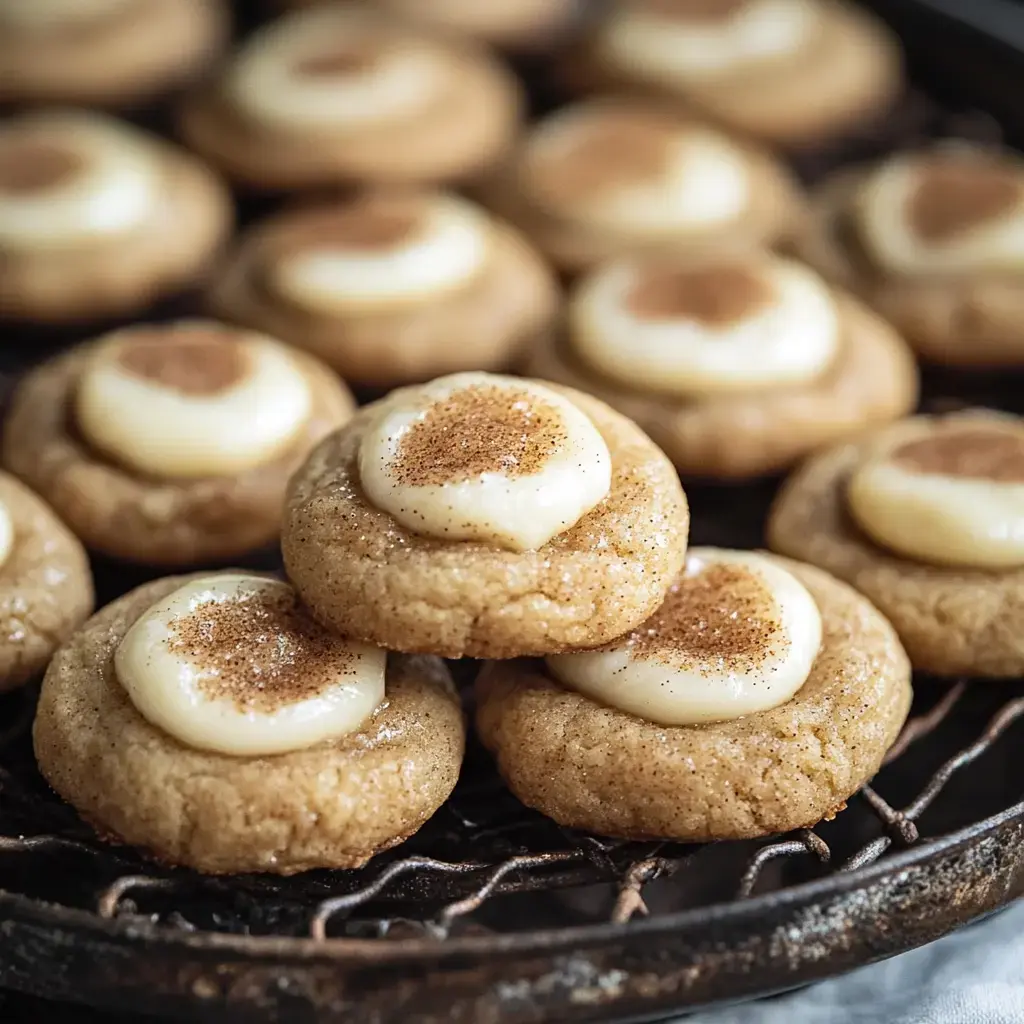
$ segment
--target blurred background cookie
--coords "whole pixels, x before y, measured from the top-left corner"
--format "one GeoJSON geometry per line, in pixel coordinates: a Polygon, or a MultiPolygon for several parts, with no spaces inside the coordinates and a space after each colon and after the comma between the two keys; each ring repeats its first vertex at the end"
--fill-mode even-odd
{"type": "Polygon", "coordinates": [[[179,88],[203,74],[219,56],[228,40],[230,21],[228,7],[224,0],[0,0],[0,102],[60,102],[121,107],[137,106],[179,88]]]}
{"type": "Polygon", "coordinates": [[[4,465],[44,496],[88,548],[117,559],[149,565],[198,565],[238,557],[278,540],[283,495],[289,477],[323,435],[347,421],[353,409],[352,397],[336,376],[319,361],[267,337],[211,322],[195,321],[127,328],[75,347],[30,372],[18,385],[4,426],[3,451],[4,465]]]}
{"type": "Polygon", "coordinates": [[[1008,151],[962,143],[945,143],[892,156],[874,165],[838,171],[818,188],[796,250],[824,273],[859,293],[903,333],[925,361],[963,367],[1024,367],[1024,160],[1008,151]]]}
{"type": "Polygon", "coordinates": [[[286,583],[257,576],[221,573],[212,576],[160,578],[126,594],[91,618],[58,653],[44,679],[32,738],[40,769],[51,785],[97,829],[164,862],[215,874],[258,871],[286,875],[315,868],[354,868],[415,832],[446,799],[458,778],[465,732],[460,703],[444,665],[437,659],[394,656],[330,634],[310,619],[286,583]]]}
{"type": "Polygon", "coordinates": [[[94,598],[93,582],[86,552],[78,540],[39,497],[8,474],[0,472],[0,692],[12,689],[40,676],[57,647],[92,613],[94,598]]]}
{"type": "Polygon", "coordinates": [[[580,280],[571,295],[564,333],[532,348],[523,363],[525,373],[592,393],[637,422],[687,476],[734,479],[778,472],[814,448],[909,413],[917,400],[917,374],[911,352],[890,326],[840,289],[831,288],[808,267],[764,252],[694,258],[666,252],[606,263],[580,280]]]}
{"type": "Polygon", "coordinates": [[[471,202],[451,194],[428,191],[371,191],[349,200],[328,201],[281,213],[252,228],[242,237],[211,287],[210,304],[217,315],[268,333],[316,354],[351,382],[375,386],[392,386],[460,370],[501,370],[551,327],[558,308],[558,288],[549,269],[520,234],[471,202]]]}
{"type": "Polygon", "coordinates": [[[1019,677],[1024,671],[1024,423],[1019,417],[985,410],[970,410],[938,417],[915,417],[814,457],[794,475],[776,500],[767,526],[772,549],[814,563],[850,582],[876,604],[897,629],[916,669],[944,676],[1019,677]]]}
{"type": "Polygon", "coordinates": [[[502,170],[482,189],[486,202],[521,228],[560,269],[577,272],[599,261],[661,243],[695,251],[716,251],[745,244],[773,244],[795,229],[802,210],[802,198],[790,173],[766,153],[648,102],[617,99],[596,99],[564,107],[532,126],[502,170]]]}
{"type": "Polygon", "coordinates": [[[127,316],[145,311],[151,304],[194,286],[209,268],[231,228],[234,216],[230,195],[217,177],[191,155],[126,123],[93,112],[60,109],[35,112],[10,118],[0,125],[0,320],[53,324],[127,316]]]}
{"type": "Polygon", "coordinates": [[[400,183],[460,181],[478,176],[503,156],[518,129],[522,99],[519,81],[501,63],[471,41],[428,33],[360,7],[327,5],[293,12],[263,27],[242,44],[218,79],[185,102],[180,125],[188,143],[242,184],[272,190],[353,183],[400,183]]]}
{"type": "Polygon", "coordinates": [[[668,98],[685,110],[705,115],[728,128],[770,145],[798,150],[815,149],[881,120],[903,91],[902,59],[898,39],[879,21],[859,7],[837,0],[616,0],[576,55],[572,73],[586,89],[633,89],[668,98]]]}

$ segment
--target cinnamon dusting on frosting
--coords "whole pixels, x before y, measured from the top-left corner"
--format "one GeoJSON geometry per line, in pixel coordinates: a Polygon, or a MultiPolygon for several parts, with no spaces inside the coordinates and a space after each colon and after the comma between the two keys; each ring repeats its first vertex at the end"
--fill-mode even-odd
{"type": "Polygon", "coordinates": [[[402,439],[391,468],[401,485],[414,487],[435,486],[473,479],[485,473],[500,473],[511,478],[538,473],[550,457],[566,443],[567,435],[560,415],[555,409],[528,392],[506,387],[476,386],[458,390],[432,405],[402,439]]]}
{"type": "Polygon", "coordinates": [[[229,332],[206,326],[199,328],[169,330],[156,328],[151,331],[136,331],[118,344],[117,360],[121,368],[135,376],[190,396],[211,396],[228,389],[244,379],[249,369],[249,356],[240,340],[229,332]]]}
{"type": "Polygon", "coordinates": [[[357,663],[338,638],[312,620],[293,594],[257,592],[221,602],[211,601],[199,605],[190,616],[175,621],[168,649],[192,661],[201,671],[199,686],[209,699],[232,701],[239,709],[268,713],[290,704],[313,698],[347,674],[356,674],[357,663]]]}
{"type": "Polygon", "coordinates": [[[655,180],[666,171],[681,137],[680,126],[673,118],[653,112],[613,109],[603,111],[590,123],[580,127],[576,138],[558,152],[534,157],[532,170],[539,187],[551,201],[567,204],[625,186],[655,180]]]}
{"type": "Polygon", "coordinates": [[[336,248],[359,251],[388,250],[407,242],[423,226],[426,210],[424,201],[413,196],[362,196],[345,204],[323,209],[297,223],[293,236],[285,246],[289,253],[317,248],[336,248]]]}
{"type": "MultiPolygon", "coordinates": [[[[785,653],[788,642],[779,619],[778,607],[769,589],[754,572],[736,565],[712,563],[693,574],[686,574],[673,586],[659,609],[626,638],[636,655],[667,658],[681,669],[721,673],[722,669],[745,670],[785,653]]],[[[622,640],[609,644],[609,649],[620,647],[622,640]]]]}
{"type": "Polygon", "coordinates": [[[83,168],[83,158],[70,148],[51,141],[39,139],[15,139],[0,141],[0,192],[17,195],[23,195],[50,190],[65,183],[83,168]]]}
{"type": "Polygon", "coordinates": [[[991,159],[965,159],[961,157],[938,161],[922,169],[917,185],[908,201],[906,214],[910,226],[923,241],[941,243],[979,225],[992,221],[1021,203],[1024,198],[1024,175],[991,159]]]}
{"type": "Polygon", "coordinates": [[[751,0],[639,0],[637,6],[641,9],[663,17],[689,22],[711,23],[729,20],[751,4],[751,0]]]}
{"type": "Polygon", "coordinates": [[[773,301],[775,292],[769,281],[752,266],[739,262],[694,268],[652,267],[642,273],[626,297],[626,305],[631,313],[641,320],[685,319],[699,322],[711,327],[721,327],[745,319],[761,310],[773,301]]]}
{"type": "Polygon", "coordinates": [[[1024,483],[1024,432],[971,427],[956,430],[940,431],[930,436],[905,443],[891,452],[891,461],[902,468],[914,472],[1009,483],[1024,483]]]}
{"type": "Polygon", "coordinates": [[[300,60],[295,66],[296,73],[304,77],[317,79],[332,78],[363,74],[378,66],[382,56],[380,48],[368,45],[364,42],[358,44],[350,42],[340,44],[331,49],[312,54],[300,60]]]}

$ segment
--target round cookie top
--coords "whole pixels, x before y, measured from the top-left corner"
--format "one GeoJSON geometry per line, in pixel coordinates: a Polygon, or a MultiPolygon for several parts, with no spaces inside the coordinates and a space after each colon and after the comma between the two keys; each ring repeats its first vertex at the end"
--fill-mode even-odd
{"type": "Polygon", "coordinates": [[[956,414],[944,418],[912,420],[907,431],[874,443],[850,477],[847,493],[849,509],[857,523],[874,541],[893,551],[928,564],[997,570],[1024,566],[1024,423],[1015,417],[984,417],[956,414]]]}
{"type": "Polygon", "coordinates": [[[791,698],[806,681],[821,644],[822,625],[818,608],[805,587],[778,563],[759,554],[698,547],[687,552],[686,568],[658,610],[635,630],[597,650],[549,657],[546,663],[556,678],[573,690],[652,722],[668,726],[727,720],[775,707],[791,698]]]}
{"type": "Polygon", "coordinates": [[[382,6],[403,16],[417,19],[436,28],[476,37],[500,46],[518,47],[547,40],[570,23],[574,10],[573,0],[490,0],[486,4],[475,0],[433,0],[428,5],[419,0],[382,0],[382,6]]]}
{"type": "Polygon", "coordinates": [[[598,32],[597,47],[604,60],[629,72],[677,86],[710,82],[791,58],[813,46],[823,15],[820,4],[814,0],[644,0],[616,4],[598,32]]]}
{"type": "Polygon", "coordinates": [[[1007,153],[958,145],[899,155],[877,166],[862,183],[855,201],[857,227],[871,256],[887,271],[913,275],[965,274],[995,272],[1019,272],[1024,266],[1024,161],[1007,153]]]}
{"type": "Polygon", "coordinates": [[[156,211],[161,181],[160,155],[154,142],[147,135],[129,125],[100,114],[74,110],[53,110],[18,115],[0,125],[0,245],[15,251],[62,250],[122,236],[145,224],[156,211]]]}
{"type": "Polygon", "coordinates": [[[384,698],[385,651],[348,641],[316,624],[301,606],[289,584],[263,576],[224,573],[192,580],[151,606],[129,629],[117,649],[114,660],[115,674],[138,711],[152,724],[190,747],[231,755],[256,757],[303,749],[358,730],[384,698]]]}
{"type": "Polygon", "coordinates": [[[79,380],[73,403],[78,428],[91,446],[137,473],[162,478],[191,478],[235,474],[272,461],[293,443],[311,416],[313,400],[309,382],[288,348],[269,337],[208,321],[183,321],[166,325],[140,325],[113,332],[97,340],[79,380]]]}
{"type": "Polygon", "coordinates": [[[658,108],[622,100],[592,100],[568,107],[542,120],[527,139],[518,164],[519,183],[529,201],[557,217],[565,218],[592,228],[632,237],[663,237],[690,230],[697,233],[732,223],[742,216],[750,202],[751,184],[747,155],[727,137],[706,126],[694,124],[658,108]]]}
{"type": "Polygon", "coordinates": [[[570,300],[570,344],[582,362],[605,377],[630,388],[684,396],[758,392],[772,387],[807,383],[821,376],[832,365],[840,345],[839,315],[830,290],[816,274],[804,266],[763,252],[698,259],[670,253],[641,256],[605,264],[583,279],[570,300]]]}
{"type": "Polygon", "coordinates": [[[330,316],[373,314],[433,302],[469,286],[486,267],[492,246],[492,228],[489,216],[474,203],[451,194],[436,192],[377,192],[363,194],[321,210],[316,218],[297,222],[285,241],[268,254],[263,276],[272,293],[309,312],[330,316]]]}
{"type": "Polygon", "coordinates": [[[292,12],[262,28],[244,44],[229,68],[223,89],[232,106],[247,118],[270,129],[311,133],[362,132],[413,120],[438,107],[456,86],[455,57],[445,44],[357,7],[323,6],[292,12]]]}
{"type": "Polygon", "coordinates": [[[407,389],[398,399],[384,403],[362,440],[359,453],[360,481],[370,501],[419,534],[453,541],[474,540],[520,551],[536,550],[570,527],[608,495],[611,483],[611,455],[599,432],[585,414],[563,396],[536,383],[482,373],[463,373],[439,379],[418,389],[407,389]]]}

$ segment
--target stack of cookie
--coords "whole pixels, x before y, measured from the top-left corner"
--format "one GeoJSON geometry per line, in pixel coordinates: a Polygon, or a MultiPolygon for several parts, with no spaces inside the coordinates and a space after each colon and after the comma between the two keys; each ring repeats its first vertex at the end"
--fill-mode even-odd
{"type": "Polygon", "coordinates": [[[213,872],[355,866],[414,832],[444,801],[457,779],[464,743],[463,712],[441,658],[484,658],[476,693],[478,732],[514,793],[562,824],[618,836],[692,840],[753,836],[809,825],[834,813],[876,769],[903,722],[910,703],[909,665],[891,627],[866,600],[822,571],[768,555],[706,548],[687,551],[688,503],[670,461],[634,423],[582,392],[525,379],[465,372],[393,392],[321,440],[289,483],[281,542],[289,581],[236,572],[173,577],[145,585],[108,605],[55,654],[44,681],[34,733],[39,766],[55,789],[102,829],[169,861],[213,872]]]}

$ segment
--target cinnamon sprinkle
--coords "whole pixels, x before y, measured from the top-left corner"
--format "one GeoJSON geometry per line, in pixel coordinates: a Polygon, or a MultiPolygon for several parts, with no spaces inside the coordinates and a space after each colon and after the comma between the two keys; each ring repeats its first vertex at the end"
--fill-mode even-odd
{"type": "Polygon", "coordinates": [[[436,486],[472,479],[486,473],[498,473],[514,477],[536,474],[552,455],[565,445],[567,438],[563,421],[557,410],[526,390],[486,385],[459,389],[448,397],[434,403],[402,439],[391,468],[400,484],[411,487],[436,486]]]}
{"type": "Polygon", "coordinates": [[[168,649],[190,660],[202,670],[199,687],[210,700],[230,700],[242,711],[272,712],[283,706],[310,699],[338,681],[339,676],[356,674],[357,661],[338,638],[317,624],[299,604],[294,593],[259,591],[220,602],[212,601],[199,605],[189,617],[175,621],[168,649]]]}

